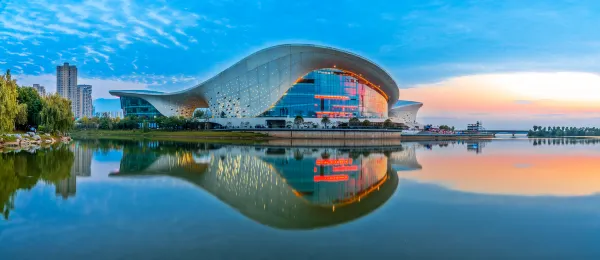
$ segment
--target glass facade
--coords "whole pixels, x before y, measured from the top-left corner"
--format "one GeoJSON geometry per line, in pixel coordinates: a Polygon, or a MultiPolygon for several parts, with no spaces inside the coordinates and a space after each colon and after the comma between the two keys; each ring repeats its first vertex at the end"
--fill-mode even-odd
{"type": "Polygon", "coordinates": [[[150,103],[143,99],[135,97],[120,97],[121,107],[123,111],[124,116],[134,116],[141,117],[152,118],[156,116],[162,116],[162,114],[153,106],[150,103]]]}
{"type": "Polygon", "coordinates": [[[388,113],[388,104],[384,93],[376,87],[359,76],[349,72],[337,69],[328,68],[312,71],[302,78],[272,107],[261,115],[263,117],[294,117],[299,115],[304,117],[313,118],[326,116],[332,118],[350,118],[354,117],[363,118],[378,118],[387,117],[388,113]]]}

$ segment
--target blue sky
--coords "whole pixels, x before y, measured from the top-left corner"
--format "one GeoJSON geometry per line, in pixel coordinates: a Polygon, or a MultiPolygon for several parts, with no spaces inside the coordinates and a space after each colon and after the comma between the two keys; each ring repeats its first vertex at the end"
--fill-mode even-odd
{"type": "Polygon", "coordinates": [[[443,1],[439,0],[365,1],[292,1],[276,0],[244,1],[222,0],[198,1],[147,1],[125,0],[66,1],[62,0],[0,0],[0,69],[11,69],[23,84],[43,83],[50,90],[54,90],[55,66],[67,61],[79,67],[80,82],[94,85],[94,98],[109,98],[108,89],[141,89],[174,90],[189,87],[206,79],[249,53],[274,44],[294,42],[323,44],[349,50],[374,60],[389,71],[402,88],[411,88],[443,81],[453,77],[491,73],[540,72],[594,72],[599,69],[600,47],[599,15],[600,1],[555,0],[551,1],[521,0],[492,1],[484,0],[443,1]]]}

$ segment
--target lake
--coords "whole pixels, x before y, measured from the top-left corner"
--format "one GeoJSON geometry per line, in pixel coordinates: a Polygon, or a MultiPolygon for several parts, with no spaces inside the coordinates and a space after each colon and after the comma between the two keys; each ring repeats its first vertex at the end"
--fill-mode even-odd
{"type": "Polygon", "coordinates": [[[365,144],[361,147],[322,147],[323,143],[227,145],[215,143],[186,143],[122,140],[80,140],[64,145],[28,151],[3,152],[0,156],[0,203],[3,215],[0,219],[0,254],[3,259],[408,259],[600,259],[600,139],[541,139],[507,138],[481,141],[408,142],[386,146],[365,144]]]}

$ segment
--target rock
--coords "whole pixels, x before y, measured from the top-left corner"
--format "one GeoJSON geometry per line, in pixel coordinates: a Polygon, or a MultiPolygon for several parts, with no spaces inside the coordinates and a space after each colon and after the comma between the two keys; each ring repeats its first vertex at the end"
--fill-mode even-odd
{"type": "Polygon", "coordinates": [[[49,139],[45,140],[46,145],[47,144],[49,144],[53,143],[53,140],[52,139],[49,139]]]}
{"type": "Polygon", "coordinates": [[[3,144],[7,147],[17,147],[19,146],[19,142],[6,142],[3,144]]]}
{"type": "Polygon", "coordinates": [[[34,135],[33,138],[35,140],[41,140],[41,137],[38,135],[34,135]]]}

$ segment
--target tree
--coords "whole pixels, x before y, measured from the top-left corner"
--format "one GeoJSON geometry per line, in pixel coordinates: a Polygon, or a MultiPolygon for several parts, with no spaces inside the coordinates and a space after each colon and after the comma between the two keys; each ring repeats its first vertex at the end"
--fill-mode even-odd
{"type": "Polygon", "coordinates": [[[43,99],[43,107],[40,113],[41,118],[41,122],[44,126],[47,131],[53,133],[62,132],[66,132],[72,129],[74,124],[73,122],[74,118],[71,109],[71,101],[67,99],[61,97],[56,93],[48,96],[43,99]]]}
{"type": "Polygon", "coordinates": [[[8,132],[13,130],[15,126],[15,119],[19,111],[18,109],[17,96],[17,87],[16,80],[12,79],[10,72],[10,70],[7,70],[5,75],[0,75],[0,132],[8,132]]]}
{"type": "Polygon", "coordinates": [[[203,118],[205,114],[205,112],[201,110],[196,110],[193,115],[194,118],[199,119],[203,118]]]}
{"type": "MultiPolygon", "coordinates": [[[[27,125],[28,121],[28,115],[27,108],[28,108],[27,104],[19,104],[17,108],[17,115],[15,119],[15,124],[18,125],[23,126],[27,125]]],[[[23,128],[26,130],[29,130],[25,128],[23,128]]]]}
{"type": "Polygon", "coordinates": [[[453,127],[451,127],[447,125],[440,125],[439,128],[440,130],[444,130],[449,131],[453,130],[453,127]]]}
{"type": "Polygon", "coordinates": [[[112,120],[108,117],[101,117],[99,121],[99,129],[108,130],[112,130],[113,128],[112,120]]]}
{"type": "Polygon", "coordinates": [[[386,119],[383,124],[384,129],[385,128],[389,128],[393,126],[393,122],[389,119],[386,119]]]}
{"type": "Polygon", "coordinates": [[[360,120],[356,117],[352,117],[354,118],[349,119],[349,125],[351,126],[355,126],[360,124],[360,120]]]}
{"type": "Polygon", "coordinates": [[[38,92],[34,88],[30,87],[19,87],[17,90],[18,94],[17,99],[18,104],[25,104],[27,107],[26,113],[27,115],[27,122],[21,125],[38,126],[40,123],[40,113],[43,107],[42,99],[38,92]]]}
{"type": "Polygon", "coordinates": [[[362,123],[363,126],[368,127],[372,124],[371,123],[370,121],[365,119],[362,123]]]}
{"type": "Polygon", "coordinates": [[[323,116],[321,120],[321,122],[324,126],[326,129],[328,125],[329,124],[331,123],[330,119],[327,116],[323,116]]]}
{"type": "Polygon", "coordinates": [[[298,129],[300,127],[298,126],[304,123],[304,120],[302,116],[301,115],[297,115],[294,120],[294,123],[298,129]]]}

